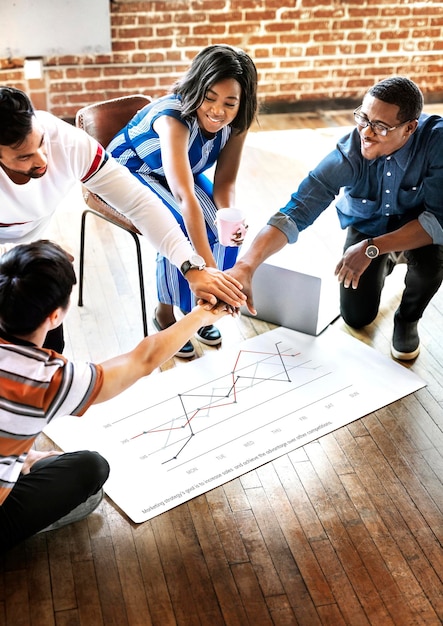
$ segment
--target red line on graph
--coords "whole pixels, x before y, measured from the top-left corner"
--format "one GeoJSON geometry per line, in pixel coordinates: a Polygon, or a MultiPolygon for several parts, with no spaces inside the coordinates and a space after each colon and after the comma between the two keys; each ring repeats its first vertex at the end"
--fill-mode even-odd
{"type": "MultiPolygon", "coordinates": [[[[277,352],[267,352],[244,350],[239,351],[232,372],[232,386],[228,393],[225,397],[230,397],[231,393],[233,393],[233,401],[215,405],[210,403],[202,406],[195,410],[193,414],[188,416],[184,424],[175,427],[161,428],[157,428],[144,431],[131,437],[130,441],[145,435],[164,432],[172,432],[176,430],[181,430],[188,426],[191,428],[191,436],[193,435],[191,423],[194,418],[202,411],[212,408],[219,408],[237,403],[237,384],[241,376],[235,374],[237,370],[241,356],[244,353],[273,356],[278,356],[288,381],[290,383],[290,379],[286,367],[282,358],[284,356],[294,357],[299,355],[301,353],[281,353],[278,348],[279,341],[276,345],[277,352]]],[[[178,394],[178,398],[186,397],[186,394],[178,394]]]]}

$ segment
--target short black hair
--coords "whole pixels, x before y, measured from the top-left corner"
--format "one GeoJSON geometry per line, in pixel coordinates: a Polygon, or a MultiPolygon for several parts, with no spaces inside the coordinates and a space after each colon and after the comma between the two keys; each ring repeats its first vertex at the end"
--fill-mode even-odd
{"type": "Polygon", "coordinates": [[[0,86],[0,145],[7,146],[20,146],[32,130],[33,117],[35,114],[34,108],[30,99],[25,93],[18,89],[11,87],[0,86]]]}
{"type": "Polygon", "coordinates": [[[76,277],[70,257],[60,246],[48,240],[40,240],[32,243],[17,245],[7,252],[0,256],[0,327],[9,334],[16,336],[25,336],[35,331],[53,311],[60,307],[65,310],[68,306],[73,286],[76,282],[76,277]]]}
{"type": "Polygon", "coordinates": [[[402,76],[392,76],[381,81],[368,90],[368,94],[387,103],[397,105],[399,108],[398,118],[401,122],[405,122],[419,118],[422,112],[424,104],[423,94],[417,85],[411,80],[402,76]]]}
{"type": "Polygon", "coordinates": [[[172,92],[181,96],[182,104],[182,113],[185,118],[194,115],[203,102],[207,92],[214,84],[223,80],[233,78],[241,85],[241,96],[239,110],[231,125],[239,132],[243,132],[249,128],[255,118],[257,110],[257,70],[252,60],[243,50],[224,44],[214,44],[203,49],[195,56],[189,69],[182,78],[177,81],[173,87],[172,92]]]}

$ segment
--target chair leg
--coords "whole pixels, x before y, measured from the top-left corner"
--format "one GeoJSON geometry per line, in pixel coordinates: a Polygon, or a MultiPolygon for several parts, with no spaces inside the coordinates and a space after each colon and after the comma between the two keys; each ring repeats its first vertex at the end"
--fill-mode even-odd
{"type": "Polygon", "coordinates": [[[136,249],[137,260],[139,279],[140,295],[142,314],[143,327],[144,337],[148,336],[148,328],[146,306],[146,301],[144,284],[144,280],[142,260],[140,240],[138,235],[129,231],[126,231],[132,236],[135,243],[136,249]]]}
{"type": "Polygon", "coordinates": [[[85,209],[82,214],[81,221],[80,249],[79,268],[79,281],[78,302],[78,306],[83,306],[83,291],[84,269],[84,262],[85,240],[85,224],[86,216],[89,211],[85,209]]]}
{"type": "MultiPolygon", "coordinates": [[[[140,240],[137,234],[123,228],[122,230],[126,230],[132,237],[134,241],[136,249],[137,262],[139,279],[140,295],[142,316],[143,330],[144,336],[148,336],[148,328],[145,291],[141,249],[140,240]]],[[[83,211],[81,221],[80,249],[79,268],[79,279],[78,306],[83,306],[83,292],[84,270],[85,236],[86,217],[87,213],[92,213],[98,217],[116,226],[122,227],[93,210],[87,209],[83,211]]]]}

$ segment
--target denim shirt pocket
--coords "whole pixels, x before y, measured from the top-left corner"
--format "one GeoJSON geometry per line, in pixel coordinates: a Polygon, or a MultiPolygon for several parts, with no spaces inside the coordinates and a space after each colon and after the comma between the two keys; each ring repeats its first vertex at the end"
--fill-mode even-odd
{"type": "Polygon", "coordinates": [[[398,203],[399,207],[411,208],[419,205],[424,204],[424,185],[422,181],[419,185],[405,188],[399,188],[398,193],[398,203]]]}
{"type": "Polygon", "coordinates": [[[366,198],[354,197],[349,194],[344,194],[338,201],[336,205],[338,210],[344,215],[350,217],[354,217],[364,219],[370,218],[372,216],[376,215],[377,211],[378,211],[379,201],[370,200],[366,198]]]}

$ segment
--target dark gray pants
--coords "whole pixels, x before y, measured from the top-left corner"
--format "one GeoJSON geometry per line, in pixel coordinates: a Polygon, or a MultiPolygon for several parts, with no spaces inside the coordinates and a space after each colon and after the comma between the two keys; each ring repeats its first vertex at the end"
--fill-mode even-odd
{"type": "MultiPolygon", "coordinates": [[[[407,322],[418,321],[432,298],[438,290],[443,280],[443,246],[435,245],[429,245],[414,250],[404,251],[407,262],[407,271],[405,277],[405,287],[399,308],[400,317],[407,322]]],[[[340,284],[340,300],[341,314],[345,322],[351,327],[360,328],[371,323],[378,314],[381,295],[385,279],[392,269],[392,262],[388,254],[384,254],[373,260],[361,277],[357,289],[347,288],[340,284]]],[[[369,236],[349,227],[344,247],[345,250],[353,244],[368,238],[369,236]]]]}
{"type": "Polygon", "coordinates": [[[45,458],[35,463],[29,474],[21,475],[11,492],[0,507],[0,553],[3,553],[22,541],[35,534],[66,515],[100,489],[108,478],[110,465],[98,452],[80,451],[45,458]]]}
{"type": "Polygon", "coordinates": [[[51,349],[56,351],[57,353],[62,354],[65,346],[63,325],[62,323],[61,325],[54,329],[48,332],[43,346],[45,348],[51,349]]]}

